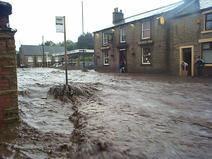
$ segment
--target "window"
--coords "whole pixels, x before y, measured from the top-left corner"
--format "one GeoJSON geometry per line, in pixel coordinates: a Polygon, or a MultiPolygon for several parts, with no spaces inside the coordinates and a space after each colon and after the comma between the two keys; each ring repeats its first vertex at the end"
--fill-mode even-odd
{"type": "Polygon", "coordinates": [[[150,21],[146,21],[148,22],[143,22],[142,25],[142,39],[150,39],[150,21]]]}
{"type": "Polygon", "coordinates": [[[59,61],[59,57],[55,57],[55,62],[58,62],[59,61]]]}
{"type": "Polygon", "coordinates": [[[212,42],[208,43],[203,43],[203,47],[202,45],[203,51],[203,59],[205,63],[212,63],[212,42]]]}
{"type": "Polygon", "coordinates": [[[123,27],[121,28],[120,29],[120,43],[125,43],[126,41],[126,29],[127,28],[123,27]]]}
{"type": "Polygon", "coordinates": [[[51,62],[51,57],[47,57],[47,62],[51,62]]]}
{"type": "Polygon", "coordinates": [[[104,52],[104,65],[109,65],[109,58],[108,51],[104,51],[103,54],[104,52]]]}
{"type": "Polygon", "coordinates": [[[31,56],[28,57],[28,62],[34,62],[33,57],[31,56]]]}
{"type": "Polygon", "coordinates": [[[38,57],[37,60],[37,62],[42,62],[42,57],[38,57]]]}
{"type": "Polygon", "coordinates": [[[148,46],[147,48],[142,48],[142,64],[151,64],[151,50],[148,46]]]}
{"type": "Polygon", "coordinates": [[[206,31],[211,30],[212,30],[212,13],[208,13],[210,14],[206,14],[205,22],[206,20],[205,25],[205,30],[208,30],[206,31]]]}
{"type": "Polygon", "coordinates": [[[108,33],[103,33],[103,44],[104,46],[108,44],[108,33]]]}

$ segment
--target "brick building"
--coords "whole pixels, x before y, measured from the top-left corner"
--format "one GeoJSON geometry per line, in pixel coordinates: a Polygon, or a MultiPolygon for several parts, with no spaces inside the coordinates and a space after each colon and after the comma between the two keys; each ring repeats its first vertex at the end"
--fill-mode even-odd
{"type": "Polygon", "coordinates": [[[47,62],[49,66],[61,60],[62,59],[58,59],[58,57],[51,56],[54,54],[63,54],[64,56],[64,47],[56,46],[48,46],[26,45],[21,45],[21,46],[19,50],[20,65],[23,66],[40,67],[43,65],[43,60],[44,62],[45,67],[47,64],[47,62]]]}
{"type": "Polygon", "coordinates": [[[199,55],[205,61],[204,74],[211,74],[212,68],[212,0],[184,0],[170,5],[132,16],[125,19],[121,10],[119,11],[117,7],[113,13],[113,25],[107,28],[94,32],[95,67],[97,71],[112,72],[120,72],[120,65],[124,65],[127,72],[158,73],[168,73],[176,75],[183,75],[185,71],[182,66],[183,61],[188,64],[187,68],[186,75],[193,76],[195,75],[195,61],[199,55]]]}
{"type": "Polygon", "coordinates": [[[18,119],[18,110],[17,89],[17,85],[16,64],[16,53],[15,46],[14,35],[16,31],[10,28],[9,25],[9,16],[12,12],[12,6],[8,3],[0,1],[0,125],[4,122],[10,122],[18,119]]]}

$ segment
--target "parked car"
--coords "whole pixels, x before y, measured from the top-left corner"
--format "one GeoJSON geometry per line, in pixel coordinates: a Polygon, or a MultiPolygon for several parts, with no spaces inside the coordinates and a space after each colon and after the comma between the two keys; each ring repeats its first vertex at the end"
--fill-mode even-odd
{"type": "Polygon", "coordinates": [[[58,67],[62,67],[62,64],[58,63],[53,64],[53,67],[58,68],[58,67]]]}

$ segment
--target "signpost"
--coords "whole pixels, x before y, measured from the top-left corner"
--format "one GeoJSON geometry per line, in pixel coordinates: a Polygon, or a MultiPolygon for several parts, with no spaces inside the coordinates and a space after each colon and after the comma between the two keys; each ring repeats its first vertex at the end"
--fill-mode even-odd
{"type": "Polygon", "coordinates": [[[59,33],[64,33],[64,46],[65,54],[64,52],[65,66],[65,73],[66,81],[66,85],[68,85],[68,81],[67,66],[67,53],[66,38],[66,29],[65,16],[56,16],[56,32],[59,33]]]}

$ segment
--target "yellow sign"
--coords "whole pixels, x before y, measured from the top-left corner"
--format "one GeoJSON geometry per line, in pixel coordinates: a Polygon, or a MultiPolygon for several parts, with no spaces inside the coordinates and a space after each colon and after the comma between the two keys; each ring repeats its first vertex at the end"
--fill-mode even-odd
{"type": "Polygon", "coordinates": [[[139,45],[150,44],[154,42],[151,40],[144,40],[146,41],[142,41],[138,42],[139,45]]]}
{"type": "Polygon", "coordinates": [[[165,18],[164,17],[160,17],[160,24],[163,25],[165,24],[165,18]]]}

